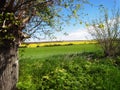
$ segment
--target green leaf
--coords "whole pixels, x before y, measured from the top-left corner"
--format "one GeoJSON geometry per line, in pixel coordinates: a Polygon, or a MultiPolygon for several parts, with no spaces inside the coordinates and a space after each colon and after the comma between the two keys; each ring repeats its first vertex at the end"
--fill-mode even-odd
{"type": "Polygon", "coordinates": [[[69,5],[65,3],[64,6],[66,8],[68,8],[69,5]]]}
{"type": "Polygon", "coordinates": [[[89,27],[89,24],[85,24],[86,27],[89,27]]]}
{"type": "Polygon", "coordinates": [[[75,17],[77,17],[77,11],[76,10],[72,10],[74,11],[72,12],[75,17]]]}
{"type": "Polygon", "coordinates": [[[81,5],[79,4],[76,5],[76,10],[78,11],[79,10],[81,5]]]}
{"type": "Polygon", "coordinates": [[[104,25],[103,24],[99,24],[99,26],[98,27],[102,29],[104,28],[104,25]]]}
{"type": "Polygon", "coordinates": [[[82,22],[79,23],[82,24],[82,22]]]}

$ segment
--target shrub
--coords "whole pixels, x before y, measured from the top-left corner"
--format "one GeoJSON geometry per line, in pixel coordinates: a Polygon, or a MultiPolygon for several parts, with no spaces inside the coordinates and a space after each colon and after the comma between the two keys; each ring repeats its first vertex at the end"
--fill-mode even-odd
{"type": "Polygon", "coordinates": [[[96,60],[90,61],[86,60],[79,55],[81,54],[71,54],[69,55],[65,55],[53,56],[48,58],[47,57],[45,61],[41,62],[36,62],[30,65],[28,65],[29,67],[30,68],[26,71],[29,71],[29,75],[27,75],[26,79],[24,76],[25,74],[22,76],[23,80],[27,82],[27,84],[21,81],[19,81],[18,85],[20,90],[29,90],[31,87],[32,89],[33,90],[114,90],[120,90],[120,86],[119,88],[120,82],[120,70],[116,67],[113,65],[113,61],[111,62],[112,61],[108,59],[109,63],[108,65],[105,61],[104,64],[102,61],[96,60]],[[27,85],[27,87],[24,86],[27,85]],[[32,70],[29,70],[30,69],[32,70]]]}
{"type": "Polygon", "coordinates": [[[41,46],[37,45],[36,48],[40,47],[41,46]]]}
{"type": "Polygon", "coordinates": [[[27,48],[26,44],[25,46],[19,46],[19,48],[27,48]]]}

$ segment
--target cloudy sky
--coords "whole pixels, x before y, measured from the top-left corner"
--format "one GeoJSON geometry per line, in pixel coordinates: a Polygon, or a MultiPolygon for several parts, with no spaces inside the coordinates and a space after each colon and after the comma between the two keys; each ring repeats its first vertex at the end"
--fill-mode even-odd
{"type": "Polygon", "coordinates": [[[61,34],[55,37],[57,37],[56,41],[57,40],[59,41],[68,40],[88,40],[92,39],[92,38],[88,32],[89,31],[85,28],[82,28],[78,29],[74,31],[68,32],[68,35],[61,34]]]}
{"type": "MultiPolygon", "coordinates": [[[[61,40],[59,41],[68,40],[89,40],[93,38],[89,35],[87,28],[85,27],[85,23],[81,24],[80,23],[76,23],[76,25],[73,25],[73,24],[71,21],[69,25],[66,24],[63,29],[62,32],[56,33],[55,32],[55,36],[58,38],[54,40],[61,40]],[[63,33],[65,32],[69,34],[68,35],[64,35],[63,33]]],[[[99,5],[102,5],[109,10],[111,10],[114,6],[114,0],[89,0],[91,4],[92,3],[94,5],[93,7],[89,5],[85,5],[83,11],[83,12],[88,14],[89,15],[85,16],[84,21],[87,22],[91,21],[93,19],[97,18],[99,16],[100,12],[98,8],[99,5]]],[[[32,40],[30,41],[49,41],[49,40],[47,37],[46,39],[38,40],[33,39],[35,40],[30,39],[32,40]]],[[[120,0],[116,0],[117,6],[119,6],[120,8],[120,0]]]]}
{"type": "MultiPolygon", "coordinates": [[[[64,29],[64,31],[65,31],[69,34],[67,36],[63,35],[61,35],[61,34],[57,36],[58,38],[58,40],[88,40],[92,39],[92,38],[88,32],[87,28],[85,27],[84,22],[82,25],[78,24],[74,25],[76,26],[72,25],[67,27],[67,25],[64,29]]],[[[92,4],[96,6],[96,7],[92,7],[88,5],[87,4],[84,8],[84,12],[89,14],[88,15],[88,16],[85,17],[87,18],[83,18],[87,21],[88,19],[88,21],[96,18],[97,16],[98,18],[100,13],[98,7],[97,6],[102,5],[109,10],[113,9],[114,5],[114,0],[89,0],[92,4]]],[[[120,0],[116,0],[117,6],[120,7],[120,0]]]]}

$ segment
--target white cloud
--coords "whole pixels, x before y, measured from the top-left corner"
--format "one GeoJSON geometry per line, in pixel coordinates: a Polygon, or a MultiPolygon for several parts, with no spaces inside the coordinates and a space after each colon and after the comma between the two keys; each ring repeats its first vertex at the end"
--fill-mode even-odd
{"type": "Polygon", "coordinates": [[[86,29],[80,29],[76,30],[72,32],[68,33],[68,35],[66,37],[65,35],[59,36],[58,35],[57,40],[88,40],[92,39],[92,38],[88,32],[88,30],[86,29]]]}
{"type": "Polygon", "coordinates": [[[71,40],[88,40],[92,39],[91,35],[89,34],[87,29],[83,28],[82,29],[74,30],[70,31],[72,32],[66,32],[69,34],[67,36],[63,34],[58,34],[56,35],[57,39],[53,39],[51,40],[47,38],[45,39],[38,39],[40,40],[36,39],[32,39],[32,37],[29,41],[28,39],[27,42],[38,42],[51,41],[58,41],[71,40]]]}

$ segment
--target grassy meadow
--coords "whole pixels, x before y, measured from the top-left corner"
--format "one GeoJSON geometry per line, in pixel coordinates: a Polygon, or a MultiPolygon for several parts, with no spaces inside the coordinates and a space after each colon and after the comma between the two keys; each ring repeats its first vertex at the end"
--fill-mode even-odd
{"type": "Polygon", "coordinates": [[[97,44],[93,43],[81,43],[81,44],[77,42],[71,44],[71,42],[67,43],[67,45],[64,41],[64,45],[59,42],[59,46],[58,43],[52,42],[52,44],[50,43],[45,44],[45,42],[43,46],[38,46],[38,44],[35,45],[37,46],[32,46],[30,43],[29,46],[23,48],[19,48],[20,69],[20,74],[19,81],[17,85],[18,89],[21,90],[120,90],[120,58],[119,56],[115,58],[108,58],[103,56],[101,48],[97,44]]]}
{"type": "Polygon", "coordinates": [[[68,54],[73,53],[88,52],[92,52],[100,50],[100,47],[98,45],[92,44],[79,44],[81,45],[77,45],[63,46],[54,46],[50,47],[52,46],[48,47],[49,46],[45,47],[41,47],[35,48],[36,47],[28,48],[20,48],[20,58],[42,58],[54,55],[68,54]]]}

